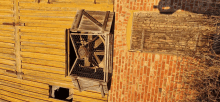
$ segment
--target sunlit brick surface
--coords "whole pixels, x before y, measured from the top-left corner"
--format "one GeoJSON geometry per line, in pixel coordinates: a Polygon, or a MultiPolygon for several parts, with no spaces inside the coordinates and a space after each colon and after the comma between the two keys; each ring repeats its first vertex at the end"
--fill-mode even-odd
{"type": "MultiPolygon", "coordinates": [[[[170,101],[174,102],[184,100],[185,96],[184,93],[191,93],[189,89],[183,90],[183,87],[187,88],[187,86],[183,83],[181,75],[184,73],[184,69],[197,68],[193,65],[186,64],[195,60],[189,59],[179,58],[175,56],[162,54],[145,53],[137,52],[128,52],[126,40],[126,29],[130,15],[130,10],[145,11],[152,11],[159,12],[158,9],[154,9],[153,6],[158,4],[160,0],[115,0],[114,4],[115,18],[116,16],[115,23],[114,46],[113,76],[112,81],[111,88],[108,99],[109,102],[166,102],[170,101]]],[[[186,10],[190,11],[195,9],[188,8],[191,6],[189,6],[182,5],[181,10],[186,10]]],[[[195,5],[197,7],[199,6],[196,3],[195,5]]],[[[198,8],[196,9],[202,10],[198,8]]]]}

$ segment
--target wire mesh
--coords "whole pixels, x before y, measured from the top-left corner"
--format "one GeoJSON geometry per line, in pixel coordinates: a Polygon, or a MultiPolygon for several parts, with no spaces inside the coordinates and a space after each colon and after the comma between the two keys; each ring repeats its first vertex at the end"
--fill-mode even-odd
{"type": "Polygon", "coordinates": [[[102,80],[104,80],[104,74],[103,67],[100,66],[101,62],[104,61],[104,45],[103,41],[101,41],[98,35],[71,35],[71,42],[73,46],[70,46],[75,49],[71,51],[71,53],[75,53],[77,57],[71,64],[72,69],[71,74],[74,74],[78,76],[90,78],[102,80]],[[83,49],[80,48],[84,47],[83,48],[83,49]],[[97,61],[98,60],[100,61],[97,61]]]}

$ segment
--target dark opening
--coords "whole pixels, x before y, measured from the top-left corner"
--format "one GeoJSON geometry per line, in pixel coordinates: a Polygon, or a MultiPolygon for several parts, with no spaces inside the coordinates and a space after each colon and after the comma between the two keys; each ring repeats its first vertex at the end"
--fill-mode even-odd
{"type": "Polygon", "coordinates": [[[72,45],[71,39],[69,43],[70,43],[70,65],[69,63],[70,67],[69,65],[70,68],[70,70],[73,65],[76,59],[76,54],[74,50],[73,43],[72,45]]]}
{"type": "Polygon", "coordinates": [[[53,98],[65,101],[70,102],[72,102],[73,98],[71,97],[72,93],[69,92],[71,91],[67,88],[64,88],[62,87],[49,85],[49,97],[52,98],[53,98]]]}
{"type": "Polygon", "coordinates": [[[65,100],[69,95],[69,89],[64,88],[60,87],[59,89],[55,90],[55,94],[54,92],[55,96],[56,99],[65,100]]]}

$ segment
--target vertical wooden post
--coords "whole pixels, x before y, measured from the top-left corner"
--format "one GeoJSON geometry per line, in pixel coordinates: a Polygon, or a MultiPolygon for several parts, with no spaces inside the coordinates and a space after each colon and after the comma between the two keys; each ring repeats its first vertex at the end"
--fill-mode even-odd
{"type": "MultiPolygon", "coordinates": [[[[15,37],[15,48],[16,62],[16,71],[19,73],[23,72],[22,71],[21,68],[21,64],[20,49],[20,39],[19,30],[19,26],[14,26],[15,28],[15,33],[14,31],[15,37]]],[[[18,23],[19,23],[19,17],[18,12],[19,14],[18,9],[19,4],[18,0],[14,0],[14,20],[15,24],[18,23]]],[[[18,78],[22,79],[22,75],[21,74],[18,74],[18,78]]]]}
{"type": "Polygon", "coordinates": [[[65,73],[65,77],[69,75],[69,70],[70,66],[69,62],[70,64],[70,57],[69,59],[70,55],[70,48],[69,41],[70,43],[70,39],[69,35],[70,37],[69,31],[70,33],[70,29],[66,29],[66,35],[65,33],[66,41],[66,66],[65,73]]]}
{"type": "Polygon", "coordinates": [[[143,51],[144,43],[144,33],[145,33],[143,28],[142,34],[141,47],[141,51],[143,51]]]}

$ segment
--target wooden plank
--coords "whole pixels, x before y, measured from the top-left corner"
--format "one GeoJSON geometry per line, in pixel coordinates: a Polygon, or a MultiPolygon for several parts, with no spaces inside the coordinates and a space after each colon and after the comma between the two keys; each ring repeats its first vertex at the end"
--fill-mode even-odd
{"type": "MultiPolygon", "coordinates": [[[[0,83],[0,87],[4,89],[6,91],[12,92],[16,93],[23,94],[23,93],[28,94],[33,97],[38,96],[36,97],[48,98],[48,95],[39,94],[41,93],[39,92],[37,93],[22,89],[20,89],[22,88],[15,85],[7,83],[1,82],[0,83]]],[[[48,92],[48,94],[49,94],[48,90],[44,90],[48,92]]]]}
{"type": "Polygon", "coordinates": [[[100,100],[89,98],[85,96],[82,96],[74,94],[73,98],[75,101],[86,102],[107,102],[107,100],[100,100]]]}
{"type": "MultiPolygon", "coordinates": [[[[30,61],[27,61],[29,58],[22,58],[22,68],[31,70],[35,71],[39,71],[43,72],[52,73],[64,75],[64,67],[63,69],[54,67],[47,66],[41,65],[32,64],[33,61],[34,63],[34,59],[32,62],[30,61]],[[30,64],[29,62],[30,62],[31,62],[30,64]]],[[[46,60],[45,62],[47,62],[46,60]]]]}
{"type": "Polygon", "coordinates": [[[74,89],[73,92],[74,90],[74,95],[72,96],[78,95],[84,97],[92,98],[95,99],[104,101],[108,101],[107,100],[108,95],[106,93],[105,97],[102,98],[102,97],[101,93],[88,90],[86,91],[79,92],[78,90],[74,89]]]}
{"type": "Polygon", "coordinates": [[[8,37],[0,36],[0,40],[1,42],[10,43],[15,43],[15,42],[14,38],[10,37],[8,37]]]}
{"type": "Polygon", "coordinates": [[[87,9],[97,11],[113,11],[113,5],[105,4],[92,4],[94,5],[89,4],[81,3],[83,4],[75,3],[60,3],[51,5],[40,3],[37,5],[34,3],[20,3],[19,5],[21,9],[40,9],[44,8],[45,10],[45,7],[52,9],[56,8],[57,10],[59,7],[59,10],[63,10],[63,8],[69,8],[69,9],[73,8],[77,9],[75,8],[80,9],[87,9]]]}
{"type": "Polygon", "coordinates": [[[0,87],[1,90],[0,91],[1,94],[8,96],[13,96],[13,98],[21,100],[27,101],[31,102],[29,101],[42,102],[46,102],[48,101],[37,99],[35,99],[40,97],[34,96],[34,98],[29,94],[22,92],[17,92],[12,90],[14,89],[8,88],[5,86],[2,87],[0,87]]]}
{"type": "Polygon", "coordinates": [[[102,42],[101,38],[98,38],[95,42],[94,48],[97,48],[102,42]]]}
{"type": "Polygon", "coordinates": [[[21,52],[21,56],[24,57],[32,58],[41,59],[52,61],[56,61],[65,62],[65,56],[54,55],[46,54],[37,53],[29,52],[21,52]]]}
{"type": "Polygon", "coordinates": [[[30,46],[39,47],[48,48],[59,49],[64,50],[65,48],[65,44],[64,46],[65,43],[50,42],[43,41],[31,40],[21,39],[21,45],[24,46],[30,46]]]}
{"type": "Polygon", "coordinates": [[[66,54],[65,52],[66,60],[66,64],[65,62],[66,66],[65,71],[65,76],[68,76],[69,75],[70,67],[70,42],[71,44],[70,39],[70,29],[66,29],[66,34],[65,35],[66,41],[65,39],[66,43],[65,41],[66,47],[66,54]]]}
{"type": "MultiPolygon", "coordinates": [[[[52,20],[50,24],[47,23],[42,23],[42,22],[41,23],[35,23],[35,21],[31,21],[31,22],[29,21],[29,22],[25,22],[25,25],[26,27],[45,27],[45,28],[57,28],[60,29],[63,28],[64,30],[65,28],[70,28],[71,27],[71,24],[63,23],[62,24],[57,24],[54,22],[52,23],[52,20]],[[66,24],[64,25],[64,24],[66,24]],[[30,22],[30,23],[29,23],[30,22]]],[[[69,22],[68,22],[69,23],[69,22]]]]}
{"type": "Polygon", "coordinates": [[[24,32],[35,33],[41,33],[56,34],[63,34],[64,33],[64,29],[51,28],[39,27],[28,27],[20,26],[21,29],[20,32],[24,32]]]}
{"type": "Polygon", "coordinates": [[[23,80],[16,78],[11,77],[0,74],[0,80],[5,80],[16,83],[20,84],[24,84],[30,86],[38,88],[40,88],[44,89],[49,90],[49,86],[46,84],[39,83],[25,80],[23,80]]]}
{"type": "MultiPolygon", "coordinates": [[[[15,68],[11,69],[9,67],[5,67],[4,69],[4,65],[0,67],[0,75],[2,75],[7,76],[13,78],[17,78],[17,75],[15,74],[10,73],[6,72],[6,70],[11,71],[15,71],[16,70],[16,67],[14,65],[15,68]]],[[[2,65],[2,64],[1,63],[1,65],[2,65]]]]}
{"type": "Polygon", "coordinates": [[[18,1],[22,3],[25,2],[32,3],[36,3],[36,0],[20,0],[18,1]]]}
{"type": "Polygon", "coordinates": [[[6,31],[0,31],[0,36],[9,37],[15,38],[14,37],[14,32],[6,31]]]}
{"type": "Polygon", "coordinates": [[[77,30],[81,21],[81,20],[83,13],[84,9],[77,11],[77,14],[75,16],[74,21],[71,27],[71,29],[77,30]]]}
{"type": "Polygon", "coordinates": [[[20,35],[24,35],[33,36],[41,36],[39,37],[43,36],[41,37],[47,37],[60,38],[64,38],[64,35],[60,34],[55,34],[41,33],[34,33],[24,32],[20,32],[20,35]]]}
{"type": "Polygon", "coordinates": [[[69,21],[72,25],[72,22],[76,13],[72,13],[72,16],[70,17],[50,17],[46,16],[42,17],[36,16],[21,16],[20,18],[21,22],[28,22],[43,23],[50,23],[57,24],[57,23],[59,24],[63,24],[63,25],[67,24],[69,21]],[[62,22],[63,21],[64,21],[66,22],[62,22]],[[62,23],[66,23],[64,24],[62,23]]]}
{"type": "Polygon", "coordinates": [[[3,5],[13,5],[13,1],[9,0],[4,0],[6,1],[0,1],[0,4],[3,5]]]}
{"type": "Polygon", "coordinates": [[[5,94],[1,94],[0,92],[0,98],[3,99],[7,100],[11,102],[26,102],[23,100],[15,99],[15,98],[11,96],[12,95],[6,96],[5,94]]]}
{"type": "Polygon", "coordinates": [[[33,52],[46,54],[59,55],[64,56],[65,54],[65,50],[50,48],[44,48],[40,47],[26,46],[21,46],[21,51],[24,52],[33,52]]]}
{"type": "Polygon", "coordinates": [[[15,61],[16,58],[14,54],[1,53],[0,52],[0,57],[1,59],[5,59],[15,61]]]}
{"type": "MultiPolygon", "coordinates": [[[[56,37],[51,37],[37,36],[23,35],[21,35],[21,39],[35,40],[43,41],[54,42],[59,42],[64,43],[65,41],[64,37],[59,38],[59,37],[54,38],[56,37]]],[[[0,38],[1,40],[1,36],[0,38]]]]}
{"type": "Polygon", "coordinates": [[[8,65],[15,66],[15,61],[11,60],[4,59],[0,59],[0,63],[3,64],[8,65]]]}
{"type": "Polygon", "coordinates": [[[105,18],[102,29],[103,29],[104,32],[106,29],[107,24],[110,12],[111,11],[107,11],[105,17],[105,18]]]}
{"type": "Polygon", "coordinates": [[[3,23],[8,23],[6,22],[10,23],[8,22],[13,22],[15,21],[11,18],[13,17],[1,17],[0,15],[0,25],[3,25],[3,23]]]}
{"type": "MultiPolygon", "coordinates": [[[[0,25],[0,30],[3,31],[9,31],[14,32],[14,27],[10,25],[0,25]]],[[[1,16],[0,15],[0,17],[1,17],[1,16]]]]}
{"type": "MultiPolygon", "coordinates": [[[[48,72],[35,71],[30,69],[23,69],[23,72],[25,76],[29,76],[36,77],[38,79],[43,79],[41,78],[56,80],[62,82],[71,82],[72,80],[68,78],[65,77],[65,74],[60,74],[48,72]],[[38,74],[33,74],[33,73],[37,73],[38,74]]],[[[63,71],[64,73],[64,70],[63,71]]]]}
{"type": "Polygon", "coordinates": [[[44,16],[48,16],[63,17],[72,17],[74,16],[72,15],[76,13],[76,11],[48,11],[34,10],[20,10],[20,16],[40,16],[40,17],[44,16]]]}
{"type": "Polygon", "coordinates": [[[11,101],[7,101],[5,100],[0,98],[0,101],[3,102],[9,102],[11,101]]]}
{"type": "Polygon", "coordinates": [[[43,26],[42,27],[57,27],[59,25],[63,25],[61,26],[60,26],[61,28],[58,29],[62,29],[67,26],[68,26],[68,28],[72,27],[70,25],[72,24],[72,20],[70,21],[63,21],[61,20],[65,18],[63,18],[59,20],[60,19],[56,20],[52,20],[54,19],[50,20],[50,18],[48,21],[46,17],[43,17],[46,19],[42,20],[38,20],[26,19],[20,19],[22,20],[20,21],[25,23],[25,26],[29,26],[33,28],[33,27],[37,26],[36,27],[40,26],[39,27],[43,26]],[[44,26],[41,24],[45,24],[48,26],[44,26]],[[32,23],[37,23],[35,25],[32,23]],[[62,26],[64,26],[63,28],[62,26]]]}
{"type": "Polygon", "coordinates": [[[81,0],[79,1],[75,0],[71,1],[67,0],[60,0],[58,1],[52,1],[53,4],[58,3],[83,3],[81,2],[89,4],[94,4],[94,0],[81,0]]]}
{"type": "Polygon", "coordinates": [[[18,89],[31,92],[36,93],[43,95],[46,95],[48,98],[49,94],[49,93],[47,89],[43,89],[30,86],[23,84],[13,82],[5,80],[0,80],[0,84],[3,85],[16,88],[17,89],[18,89]]]}
{"type": "Polygon", "coordinates": [[[30,76],[24,76],[24,78],[23,79],[28,81],[37,82],[39,83],[53,85],[67,88],[75,88],[73,84],[71,83],[73,82],[65,82],[59,81],[52,79],[38,78],[30,76]]]}
{"type": "Polygon", "coordinates": [[[13,55],[15,53],[14,49],[5,48],[1,48],[0,46],[0,53],[4,53],[13,55]]]}
{"type": "Polygon", "coordinates": [[[7,65],[3,64],[0,64],[0,69],[5,70],[15,70],[17,68],[14,66],[7,65]]]}

